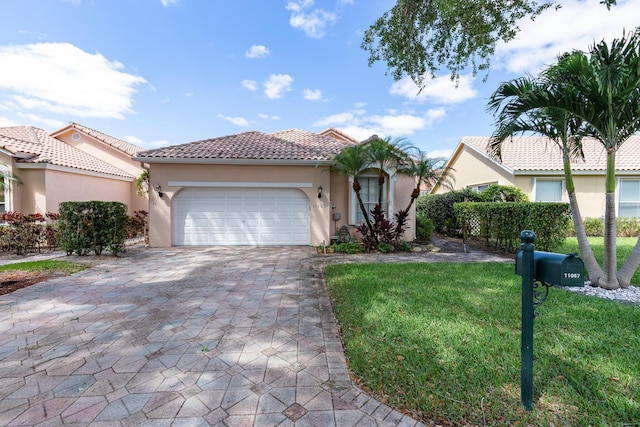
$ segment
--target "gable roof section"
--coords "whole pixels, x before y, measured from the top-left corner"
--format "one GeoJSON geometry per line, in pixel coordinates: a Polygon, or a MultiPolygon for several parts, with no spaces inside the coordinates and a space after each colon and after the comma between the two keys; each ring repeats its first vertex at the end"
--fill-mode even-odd
{"type": "MultiPolygon", "coordinates": [[[[531,136],[516,136],[502,143],[502,162],[492,159],[497,163],[512,170],[516,174],[531,171],[554,171],[563,172],[563,166],[561,150],[556,143],[545,137],[531,136]]],[[[585,159],[575,159],[571,161],[572,171],[595,171],[602,172],[606,171],[606,152],[601,143],[593,138],[584,138],[582,142],[585,159]]],[[[616,171],[640,171],[640,136],[634,135],[626,141],[618,150],[616,154],[616,171]]],[[[487,148],[491,137],[463,137],[461,143],[484,154],[488,157],[487,148]]]]}
{"type": "Polygon", "coordinates": [[[319,135],[326,136],[334,137],[334,138],[342,140],[346,142],[359,143],[359,141],[343,132],[340,131],[332,127],[330,127],[319,133],[319,135]]]}
{"type": "Polygon", "coordinates": [[[48,164],[121,177],[132,178],[132,175],[103,161],[50,136],[47,132],[41,129],[29,126],[17,126],[0,128],[0,147],[12,154],[17,164],[48,164]]]}
{"type": "Polygon", "coordinates": [[[75,130],[93,138],[131,157],[135,156],[139,152],[145,149],[135,145],[93,129],[70,121],[68,125],[52,133],[51,136],[56,137],[70,130],[75,130]]]}
{"type": "Polygon", "coordinates": [[[343,147],[353,144],[332,137],[319,135],[308,131],[293,129],[269,134],[253,131],[150,150],[138,153],[136,160],[153,162],[182,161],[213,161],[217,163],[247,161],[282,162],[329,162],[343,147]]]}

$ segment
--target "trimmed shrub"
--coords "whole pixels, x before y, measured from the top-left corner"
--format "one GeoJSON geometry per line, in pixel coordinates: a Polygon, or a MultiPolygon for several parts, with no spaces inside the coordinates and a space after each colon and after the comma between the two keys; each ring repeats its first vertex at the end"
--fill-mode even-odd
{"type": "Polygon", "coordinates": [[[514,186],[509,186],[493,184],[483,191],[479,193],[479,195],[483,202],[528,202],[529,200],[526,194],[520,189],[514,186]]]}
{"type": "Polygon", "coordinates": [[[69,255],[75,252],[80,255],[85,255],[92,251],[98,256],[106,249],[114,255],[124,251],[129,222],[126,205],[119,202],[90,201],[88,202],[66,202],[60,203],[59,237],[60,245],[69,255]]]}
{"type": "Polygon", "coordinates": [[[433,226],[433,231],[438,234],[442,234],[452,237],[462,237],[462,225],[457,219],[454,211],[453,204],[461,202],[478,202],[482,200],[479,194],[470,190],[466,189],[464,190],[457,190],[442,194],[428,194],[419,196],[416,202],[416,215],[420,215],[431,219],[433,226]]]}
{"type": "Polygon", "coordinates": [[[433,233],[433,224],[432,220],[426,217],[427,216],[417,215],[416,218],[416,236],[417,240],[424,241],[429,241],[433,233]]]}
{"type": "Polygon", "coordinates": [[[512,202],[488,203],[463,203],[455,204],[454,209],[463,226],[465,238],[475,237],[484,239],[486,243],[491,243],[498,247],[508,251],[515,251],[520,245],[519,235],[522,230],[533,230],[536,234],[536,247],[546,251],[552,251],[564,242],[570,225],[571,213],[569,204],[563,203],[516,203],[512,202]],[[479,228],[475,226],[479,223],[479,228]]]}

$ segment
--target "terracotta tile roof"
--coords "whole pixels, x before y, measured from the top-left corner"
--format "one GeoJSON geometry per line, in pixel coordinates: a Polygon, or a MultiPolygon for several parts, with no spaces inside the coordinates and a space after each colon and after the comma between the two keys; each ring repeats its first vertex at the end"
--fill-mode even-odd
{"type": "Polygon", "coordinates": [[[361,142],[347,134],[336,129],[332,127],[330,127],[319,133],[319,135],[328,136],[329,136],[346,141],[356,143],[361,142]]]}
{"type": "Polygon", "coordinates": [[[29,126],[17,126],[0,128],[0,148],[12,153],[17,163],[43,163],[117,176],[131,178],[132,175],[80,150],[52,137],[45,130],[29,126]]]}
{"type": "Polygon", "coordinates": [[[247,132],[151,150],[140,152],[137,157],[146,159],[159,158],[190,159],[263,160],[320,161],[328,161],[343,148],[351,143],[301,130],[288,130],[269,134],[255,131],[247,132]]]}
{"type": "Polygon", "coordinates": [[[54,137],[70,129],[74,129],[98,140],[132,157],[138,153],[136,152],[144,151],[144,148],[135,145],[83,125],[73,122],[69,122],[69,125],[51,134],[54,137]]]}
{"type": "MultiPolygon", "coordinates": [[[[547,137],[531,137],[513,137],[512,140],[507,140],[502,146],[502,164],[514,171],[563,171],[561,149],[547,137]]],[[[593,138],[586,138],[582,141],[585,160],[574,160],[570,163],[573,171],[606,171],[606,153],[601,143],[593,138]]],[[[640,170],[640,136],[634,135],[625,142],[616,153],[616,170],[623,171],[640,170]]],[[[485,154],[490,138],[486,137],[463,137],[460,143],[474,147],[485,154]]]]}

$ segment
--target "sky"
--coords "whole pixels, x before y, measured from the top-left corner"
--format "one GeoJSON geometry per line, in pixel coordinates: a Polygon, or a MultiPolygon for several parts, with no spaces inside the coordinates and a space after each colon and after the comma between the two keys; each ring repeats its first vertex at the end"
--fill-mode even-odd
{"type": "Polygon", "coordinates": [[[331,126],[361,141],[374,134],[381,137],[404,138],[433,157],[448,157],[463,136],[489,136],[493,130],[493,117],[486,112],[486,101],[500,83],[536,72],[555,61],[558,54],[576,49],[586,51],[594,42],[609,41],[640,25],[640,0],[621,0],[609,11],[596,0],[563,0],[561,9],[548,11],[534,21],[526,19],[519,24],[521,31],[511,43],[499,45],[488,74],[463,72],[456,88],[445,69],[420,92],[408,77],[395,82],[383,62],[368,66],[368,54],[360,48],[364,31],[396,2],[387,0],[0,0],[3,22],[0,28],[0,126],[30,125],[54,132],[73,121],[148,149],[251,131],[273,132],[296,128],[318,133],[331,126]]]}

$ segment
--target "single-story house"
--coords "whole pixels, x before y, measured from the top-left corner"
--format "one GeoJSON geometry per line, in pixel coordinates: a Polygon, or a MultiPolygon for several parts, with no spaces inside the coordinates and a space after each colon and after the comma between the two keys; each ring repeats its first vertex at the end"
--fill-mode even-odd
{"type": "Polygon", "coordinates": [[[20,183],[6,179],[1,192],[0,211],[18,211],[26,214],[35,213],[58,212],[59,202],[98,200],[117,201],[127,204],[130,214],[134,211],[148,208],[147,196],[137,195],[135,180],[144,170],[140,163],[132,160],[132,156],[142,149],[126,142],[78,124],[72,122],[67,126],[50,134],[43,130],[32,126],[0,127],[0,166],[10,175],[17,177],[20,183]]]}
{"type": "MultiPolygon", "coordinates": [[[[321,134],[300,130],[289,130],[269,134],[252,131],[141,152],[133,159],[148,164],[150,191],[149,214],[150,244],[156,248],[183,245],[315,245],[328,244],[341,226],[358,224],[362,219],[350,180],[334,171],[332,159],[341,149],[356,142],[345,134],[329,130],[321,134]]],[[[384,190],[386,212],[394,212],[407,206],[415,184],[413,179],[395,175],[394,171],[385,171],[388,177],[384,190]]],[[[364,202],[370,210],[376,204],[378,189],[378,171],[372,170],[360,177],[364,202]]],[[[406,240],[413,240],[414,230],[412,225],[405,235],[406,240]]]]}
{"type": "MultiPolygon", "coordinates": [[[[517,187],[524,191],[532,201],[568,202],[565,184],[561,151],[557,145],[546,137],[522,136],[505,141],[502,146],[502,161],[490,157],[487,150],[490,137],[463,137],[445,166],[450,173],[455,189],[469,188],[475,191],[481,191],[492,184],[509,185],[517,187]]],[[[605,204],[606,153],[601,143],[593,138],[585,138],[582,142],[585,159],[573,159],[571,165],[578,203],[583,218],[598,218],[604,216],[605,204]]],[[[640,136],[632,136],[616,152],[616,203],[617,215],[623,217],[640,217],[640,136]]],[[[438,183],[431,191],[436,194],[449,191],[438,183]]]]}

